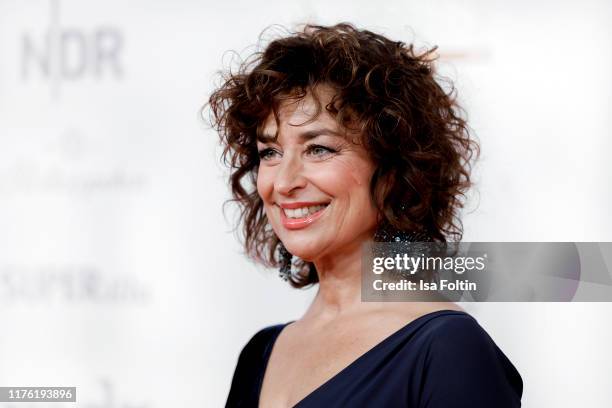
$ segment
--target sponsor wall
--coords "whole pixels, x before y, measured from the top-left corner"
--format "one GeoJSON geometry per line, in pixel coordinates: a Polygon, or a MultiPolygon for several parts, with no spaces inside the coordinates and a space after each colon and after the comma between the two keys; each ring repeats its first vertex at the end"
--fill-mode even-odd
{"type": "MultiPolygon", "coordinates": [[[[612,241],[612,166],[607,156],[611,150],[612,54],[612,5],[605,1],[567,2],[409,1],[265,2],[150,1],[0,0],[0,325],[0,386],[77,386],[77,407],[100,408],[221,406],[225,400],[238,352],[251,335],[263,326],[299,318],[315,291],[293,291],[272,272],[247,262],[231,230],[232,210],[223,215],[221,205],[229,196],[216,135],[202,122],[198,112],[218,78],[215,73],[233,59],[230,49],[247,56],[263,28],[275,24],[351,22],[407,42],[440,47],[440,72],[454,80],[482,148],[482,158],[476,170],[477,190],[472,194],[464,219],[466,241],[612,241]]],[[[608,375],[612,366],[610,304],[499,304],[465,304],[516,364],[525,382],[524,407],[612,406],[608,375]]]]}

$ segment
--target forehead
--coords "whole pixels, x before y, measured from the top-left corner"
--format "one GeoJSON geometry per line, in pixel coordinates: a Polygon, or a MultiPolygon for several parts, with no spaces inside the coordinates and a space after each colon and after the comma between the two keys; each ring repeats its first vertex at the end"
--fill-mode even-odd
{"type": "Polygon", "coordinates": [[[336,121],[325,108],[332,100],[334,93],[330,87],[326,86],[319,86],[314,89],[314,93],[309,91],[302,99],[288,99],[281,102],[277,111],[278,124],[273,111],[268,115],[261,128],[263,134],[270,135],[275,135],[278,131],[278,125],[282,128],[304,127],[306,128],[313,125],[319,125],[324,124],[327,128],[337,129],[338,126],[336,121]]]}

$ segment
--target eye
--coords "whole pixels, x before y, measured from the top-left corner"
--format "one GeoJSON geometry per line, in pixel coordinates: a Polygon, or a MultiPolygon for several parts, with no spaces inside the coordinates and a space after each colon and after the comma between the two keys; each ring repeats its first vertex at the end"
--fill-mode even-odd
{"type": "Polygon", "coordinates": [[[279,152],[272,148],[267,147],[269,148],[265,148],[258,151],[258,155],[261,161],[262,160],[269,160],[273,158],[275,154],[279,154],[277,153],[279,152]]]}
{"type": "Polygon", "coordinates": [[[337,150],[336,150],[332,148],[321,145],[313,144],[314,145],[309,145],[306,150],[307,153],[314,156],[318,157],[322,157],[327,155],[330,154],[337,153],[337,150]]]}

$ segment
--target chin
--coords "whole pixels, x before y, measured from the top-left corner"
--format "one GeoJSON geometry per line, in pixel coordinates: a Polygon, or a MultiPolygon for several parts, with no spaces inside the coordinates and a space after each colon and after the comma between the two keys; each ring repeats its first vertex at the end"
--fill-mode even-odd
{"type": "Polygon", "coordinates": [[[286,239],[282,241],[285,247],[292,255],[296,256],[305,261],[311,262],[315,259],[320,256],[326,247],[318,243],[311,245],[305,245],[303,241],[299,243],[299,239],[286,239]]]}

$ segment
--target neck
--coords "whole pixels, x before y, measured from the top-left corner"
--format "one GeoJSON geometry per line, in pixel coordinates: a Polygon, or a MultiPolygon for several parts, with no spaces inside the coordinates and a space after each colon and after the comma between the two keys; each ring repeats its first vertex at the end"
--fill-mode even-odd
{"type": "Polygon", "coordinates": [[[354,311],[364,305],[361,301],[361,279],[362,255],[361,242],[341,251],[334,251],[333,255],[326,256],[314,261],[319,280],[317,294],[311,305],[305,314],[305,318],[313,317],[326,320],[335,318],[354,311]]]}
{"type": "Polygon", "coordinates": [[[312,303],[302,318],[306,320],[313,320],[322,323],[333,321],[339,318],[347,317],[356,313],[378,311],[385,309],[400,311],[404,314],[408,313],[417,317],[433,310],[464,310],[444,297],[423,301],[406,303],[400,302],[362,302],[361,298],[362,282],[362,246],[363,240],[358,240],[358,244],[340,251],[333,251],[334,255],[325,256],[314,261],[319,280],[317,293],[312,303]]]}

